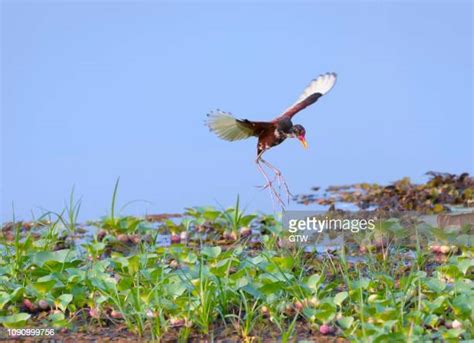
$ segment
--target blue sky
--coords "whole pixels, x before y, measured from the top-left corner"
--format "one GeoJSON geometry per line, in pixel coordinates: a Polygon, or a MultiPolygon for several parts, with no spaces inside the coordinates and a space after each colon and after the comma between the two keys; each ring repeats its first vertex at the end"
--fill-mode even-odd
{"type": "Polygon", "coordinates": [[[230,111],[238,117],[261,120],[273,118],[294,101],[313,77],[328,71],[339,73],[338,83],[329,94],[293,119],[306,127],[309,149],[305,151],[296,140],[287,141],[267,154],[267,159],[280,168],[294,193],[307,193],[311,187],[364,181],[389,182],[405,176],[421,182],[426,171],[473,172],[472,65],[472,3],[449,1],[433,3],[415,2],[393,2],[233,3],[87,2],[36,2],[2,1],[1,93],[2,127],[2,221],[11,220],[13,203],[18,217],[27,219],[42,209],[60,210],[73,185],[82,200],[82,218],[94,218],[107,214],[115,179],[121,176],[118,203],[141,199],[148,202],[133,203],[124,213],[138,214],[177,211],[196,205],[232,205],[238,193],[250,210],[272,211],[269,194],[254,187],[264,182],[254,163],[256,141],[225,142],[212,135],[203,124],[207,112],[216,108],[230,111]]]}

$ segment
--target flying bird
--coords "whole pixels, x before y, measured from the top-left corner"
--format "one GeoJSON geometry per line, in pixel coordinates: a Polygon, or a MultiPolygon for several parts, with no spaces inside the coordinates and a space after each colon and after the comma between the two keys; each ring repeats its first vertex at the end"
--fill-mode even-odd
{"type": "Polygon", "coordinates": [[[308,144],[305,139],[306,131],[302,125],[297,124],[293,125],[292,119],[297,113],[314,103],[322,96],[329,92],[336,83],[337,75],[334,73],[327,73],[319,76],[311,82],[303,92],[296,102],[292,105],[280,115],[271,121],[253,121],[246,119],[237,119],[230,113],[217,110],[208,114],[208,119],[206,123],[210,130],[222,139],[229,141],[233,141],[245,139],[252,137],[258,137],[256,164],[258,169],[263,175],[267,183],[262,188],[270,188],[272,194],[280,203],[284,208],[284,204],[279,193],[278,194],[272,185],[276,177],[280,185],[284,185],[289,201],[291,194],[287,185],[280,171],[267,161],[262,158],[264,152],[280,144],[288,138],[297,138],[306,150],[308,144]],[[263,163],[275,173],[275,178],[271,181],[261,164],[263,163]]]}

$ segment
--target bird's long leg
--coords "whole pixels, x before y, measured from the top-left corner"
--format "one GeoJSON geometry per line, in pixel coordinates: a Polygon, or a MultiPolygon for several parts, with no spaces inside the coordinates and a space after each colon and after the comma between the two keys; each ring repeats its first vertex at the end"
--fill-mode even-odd
{"type": "Polygon", "coordinates": [[[274,189],[273,185],[268,176],[262,167],[260,163],[260,161],[256,161],[257,167],[264,177],[266,181],[267,182],[265,186],[263,186],[263,189],[268,188],[270,189],[270,193],[272,197],[272,200],[275,199],[280,203],[283,208],[285,207],[284,204],[284,203],[281,198],[277,191],[274,189]]]}
{"type": "Polygon", "coordinates": [[[260,158],[261,162],[263,163],[272,170],[275,174],[278,180],[278,182],[284,186],[287,197],[288,205],[290,201],[290,199],[294,197],[292,193],[290,191],[285,179],[284,178],[280,170],[272,165],[271,163],[267,161],[262,158],[260,158]]]}
{"type": "Polygon", "coordinates": [[[278,195],[275,193],[273,188],[271,182],[268,177],[264,170],[260,164],[260,163],[257,159],[256,163],[259,170],[264,177],[267,183],[263,186],[262,185],[262,189],[264,189],[268,187],[270,188],[270,194],[272,201],[273,209],[275,212],[275,198],[278,199],[278,195]]]}
{"type": "Polygon", "coordinates": [[[263,153],[263,150],[257,157],[255,161],[257,166],[257,167],[264,177],[267,183],[263,186],[263,190],[264,189],[268,187],[270,189],[270,193],[272,198],[272,203],[274,200],[274,198],[280,203],[283,208],[285,207],[283,202],[280,196],[276,191],[273,186],[267,174],[262,167],[260,163],[260,162],[264,160],[260,158],[263,153]]]}

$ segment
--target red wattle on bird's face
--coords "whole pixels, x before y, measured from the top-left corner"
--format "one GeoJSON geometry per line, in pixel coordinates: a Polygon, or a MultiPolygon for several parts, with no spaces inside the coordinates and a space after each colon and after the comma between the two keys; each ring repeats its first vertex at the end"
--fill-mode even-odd
{"type": "Polygon", "coordinates": [[[304,138],[306,137],[301,135],[299,136],[298,137],[298,138],[302,144],[305,149],[307,149],[308,145],[306,139],[304,138]]]}

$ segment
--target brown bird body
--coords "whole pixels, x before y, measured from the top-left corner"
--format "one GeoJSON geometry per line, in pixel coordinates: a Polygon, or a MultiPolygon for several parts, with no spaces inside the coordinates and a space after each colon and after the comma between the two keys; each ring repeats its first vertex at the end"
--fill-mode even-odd
{"type": "Polygon", "coordinates": [[[267,182],[264,188],[270,188],[272,193],[283,206],[281,198],[274,188],[270,180],[260,164],[261,162],[274,171],[279,183],[284,185],[288,196],[288,202],[291,195],[287,185],[282,176],[280,171],[268,162],[262,159],[262,154],[267,150],[282,143],[287,138],[298,138],[306,149],[307,145],[305,137],[306,132],[303,126],[299,125],[293,125],[292,119],[295,114],[314,103],[334,86],[337,77],[335,73],[326,73],[313,80],[296,102],[279,116],[271,121],[251,121],[247,119],[237,119],[230,114],[219,110],[208,114],[208,119],[207,124],[211,131],[212,131],[222,139],[230,141],[245,139],[253,136],[258,137],[256,162],[259,169],[264,176],[267,182]]]}
{"type": "Polygon", "coordinates": [[[270,122],[271,125],[261,125],[264,124],[269,124],[267,123],[261,123],[257,124],[262,128],[256,132],[258,135],[257,156],[267,150],[282,143],[285,139],[289,137],[292,133],[291,129],[294,127],[291,119],[283,118],[277,121],[270,122]]]}

